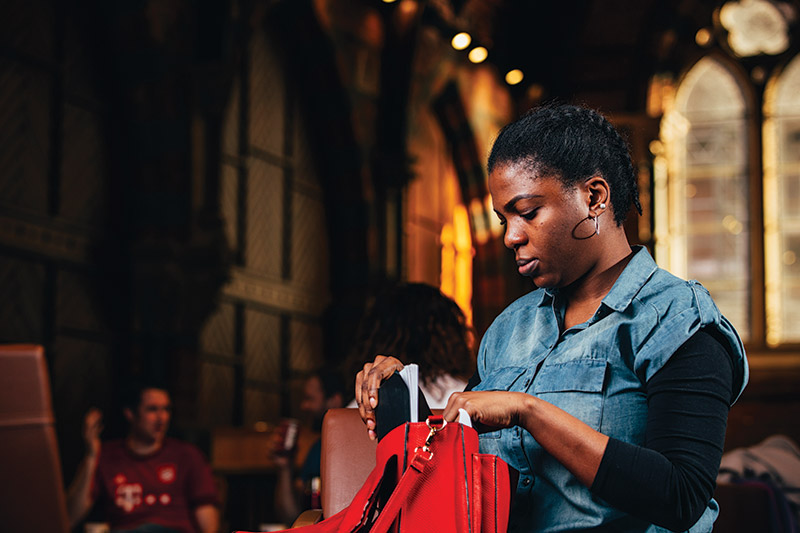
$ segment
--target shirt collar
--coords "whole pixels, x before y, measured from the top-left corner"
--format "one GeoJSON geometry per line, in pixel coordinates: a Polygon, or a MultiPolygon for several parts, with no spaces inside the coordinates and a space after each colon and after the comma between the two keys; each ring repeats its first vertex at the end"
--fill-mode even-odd
{"type": "Polygon", "coordinates": [[[630,304],[635,296],[658,268],[655,262],[645,247],[640,245],[632,246],[634,252],[633,256],[602,302],[606,306],[618,312],[624,311],[630,304]]]}
{"type": "MultiPolygon", "coordinates": [[[[657,269],[657,265],[645,247],[637,244],[633,248],[633,256],[601,303],[615,311],[620,312],[627,308],[635,296],[657,269]]],[[[558,288],[544,288],[537,306],[550,306],[558,292],[558,288]]]]}

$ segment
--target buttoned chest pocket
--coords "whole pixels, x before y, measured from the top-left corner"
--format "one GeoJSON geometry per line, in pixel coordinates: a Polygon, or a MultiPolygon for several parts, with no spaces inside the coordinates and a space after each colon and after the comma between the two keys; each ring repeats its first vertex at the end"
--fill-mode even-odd
{"type": "MultiPolygon", "coordinates": [[[[481,381],[473,390],[478,391],[524,391],[525,385],[524,375],[528,369],[524,367],[504,367],[490,372],[487,376],[483,377],[481,381]]],[[[502,431],[509,431],[507,430],[501,430],[497,431],[484,433],[480,435],[482,451],[485,445],[484,441],[491,441],[500,438],[502,431]]],[[[487,451],[486,453],[496,453],[487,451]]]]}
{"type": "Polygon", "coordinates": [[[602,420],[604,391],[607,364],[606,360],[584,359],[543,366],[534,380],[533,391],[534,395],[562,409],[595,429],[599,429],[602,420]]]}

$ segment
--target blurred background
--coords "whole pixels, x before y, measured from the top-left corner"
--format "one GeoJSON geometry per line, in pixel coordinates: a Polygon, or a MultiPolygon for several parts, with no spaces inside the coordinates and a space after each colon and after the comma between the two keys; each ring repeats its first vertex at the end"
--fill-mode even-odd
{"type": "Polygon", "coordinates": [[[64,476],[69,481],[82,455],[81,419],[91,405],[107,410],[106,434],[122,435],[118,388],[129,376],[152,375],[171,384],[175,407],[174,432],[203,446],[222,478],[260,472],[256,465],[226,463],[213,441],[276,424],[283,417],[296,416],[303,380],[317,367],[343,361],[359,318],[373,293],[392,281],[427,282],[454,298],[466,313],[478,340],[496,314],[533,286],[517,274],[488,199],[484,161],[497,130],[534,104],[556,100],[595,106],[627,135],[638,174],[644,213],[625,223],[630,240],[648,246],[659,264],[679,276],[701,280],[745,339],[752,364],[751,385],[731,413],[727,447],[751,444],[774,432],[800,434],[800,227],[800,66],[797,0],[561,0],[204,0],[5,0],[0,14],[0,342],[34,342],[46,347],[64,476]]]}

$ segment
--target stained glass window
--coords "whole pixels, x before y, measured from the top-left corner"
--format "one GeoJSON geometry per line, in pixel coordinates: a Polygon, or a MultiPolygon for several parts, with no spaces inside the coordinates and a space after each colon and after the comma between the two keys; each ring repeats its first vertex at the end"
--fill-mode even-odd
{"type": "Polygon", "coordinates": [[[709,290],[723,313],[735,326],[745,340],[750,337],[750,221],[748,205],[748,165],[747,106],[742,90],[733,74],[722,63],[707,57],[700,60],[687,74],[677,89],[673,105],[665,114],[661,128],[661,137],[666,150],[668,174],[665,187],[656,187],[657,202],[666,205],[666,227],[656,232],[656,257],[660,264],[679,276],[698,280],[709,290]]]}
{"type": "Polygon", "coordinates": [[[764,136],[765,142],[765,184],[764,188],[766,285],[767,343],[773,345],[789,342],[800,342],[800,57],[796,57],[770,85],[766,91],[764,136]]]}

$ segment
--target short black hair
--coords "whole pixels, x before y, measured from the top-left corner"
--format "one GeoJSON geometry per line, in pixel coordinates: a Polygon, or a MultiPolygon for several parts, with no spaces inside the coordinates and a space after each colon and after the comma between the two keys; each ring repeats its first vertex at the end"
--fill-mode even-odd
{"type": "Polygon", "coordinates": [[[489,175],[498,165],[510,163],[522,163],[541,176],[558,178],[565,187],[573,187],[599,173],[610,185],[610,203],[613,207],[614,219],[618,226],[623,224],[632,205],[642,214],[637,181],[630,156],[628,144],[604,116],[597,111],[583,106],[552,103],[531,109],[520,118],[501,129],[493,145],[488,160],[489,175]]]}
{"type": "Polygon", "coordinates": [[[122,391],[121,401],[123,409],[129,409],[135,413],[141,404],[142,394],[145,390],[154,389],[166,391],[169,395],[169,390],[165,384],[159,380],[149,379],[132,379],[125,384],[122,391]]]}

